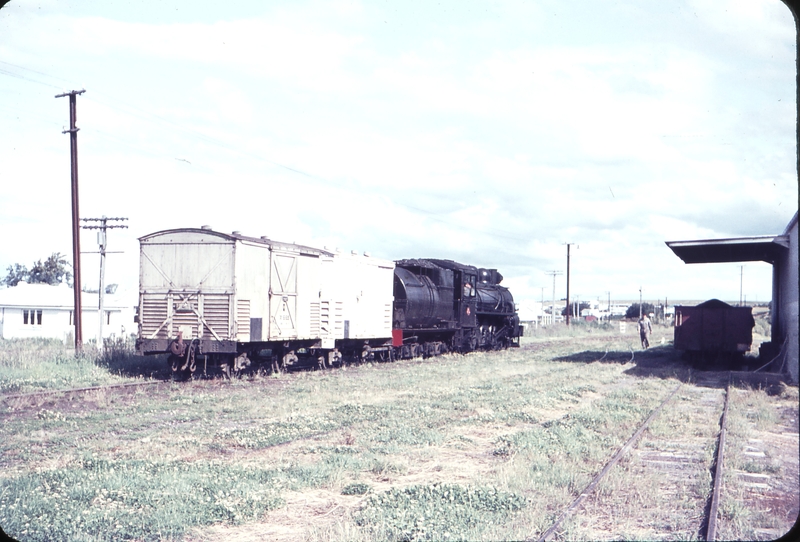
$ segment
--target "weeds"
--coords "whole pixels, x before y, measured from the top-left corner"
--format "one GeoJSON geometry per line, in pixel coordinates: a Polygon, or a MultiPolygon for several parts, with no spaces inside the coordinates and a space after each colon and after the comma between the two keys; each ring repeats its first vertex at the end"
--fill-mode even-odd
{"type": "MultiPolygon", "coordinates": [[[[674,383],[673,378],[633,375],[627,362],[629,337],[592,334],[497,353],[476,353],[266,377],[154,387],[123,395],[86,393],[56,402],[10,404],[0,415],[0,526],[20,540],[180,539],[204,536],[204,526],[227,525],[225,532],[235,538],[235,526],[250,523],[272,524],[274,511],[296,495],[321,494],[341,507],[292,523],[297,538],[327,541],[521,539],[535,532],[574,498],[674,383]],[[606,361],[595,362],[608,349],[606,361]]],[[[19,389],[45,385],[34,372],[44,362],[70,370],[63,382],[85,382],[90,371],[98,371],[96,379],[122,379],[150,374],[125,344],[113,346],[104,360],[76,359],[63,352],[63,345],[32,344],[36,363],[25,353],[13,354],[18,361],[0,363],[0,387],[15,366],[30,380],[19,389]]],[[[658,429],[665,435],[681,433],[687,421],[677,416],[658,429]]],[[[634,523],[625,532],[653,538],[659,528],[634,523]]],[[[591,539],[591,526],[580,524],[572,532],[591,539]]],[[[665,506],[658,525],[674,525],[665,506]]],[[[636,499],[649,499],[643,487],[636,499]]],[[[8,343],[0,343],[1,352],[9,352],[8,343]]],[[[782,394],[797,397],[793,387],[782,394]]],[[[288,508],[277,517],[297,513],[288,508]]],[[[753,423],[743,415],[739,425],[753,423]]],[[[758,419],[769,421],[766,409],[758,419]]]]}
{"type": "Polygon", "coordinates": [[[74,540],[80,539],[103,540],[178,540],[191,525],[229,524],[234,525],[256,520],[283,503],[279,493],[285,487],[304,488],[311,477],[305,469],[291,468],[285,469],[241,468],[225,464],[139,461],[111,461],[87,457],[64,468],[28,474],[15,478],[0,479],[0,522],[6,531],[15,533],[25,541],[74,540]]]}
{"type": "Polygon", "coordinates": [[[370,487],[367,483],[353,483],[343,487],[341,493],[344,495],[362,495],[366,494],[370,491],[370,487]]]}
{"type": "Polygon", "coordinates": [[[0,341],[0,393],[11,393],[30,392],[45,389],[55,389],[103,385],[121,382],[127,377],[141,377],[166,376],[166,362],[163,357],[135,356],[132,339],[108,340],[104,350],[100,353],[90,344],[86,345],[84,353],[76,356],[73,349],[66,347],[62,341],[55,339],[11,339],[0,341]]]}
{"type": "Polygon", "coordinates": [[[365,528],[376,539],[390,541],[412,541],[481,539],[485,533],[494,533],[498,526],[507,522],[510,516],[526,507],[527,500],[519,495],[502,491],[492,487],[466,487],[448,484],[434,484],[407,487],[369,496],[362,507],[355,515],[355,523],[365,528]]]}
{"type": "Polygon", "coordinates": [[[220,436],[221,440],[229,442],[236,446],[251,449],[263,448],[286,442],[308,437],[317,434],[332,430],[338,426],[335,422],[325,418],[317,417],[302,416],[295,419],[263,423],[253,427],[235,430],[220,436]]]}

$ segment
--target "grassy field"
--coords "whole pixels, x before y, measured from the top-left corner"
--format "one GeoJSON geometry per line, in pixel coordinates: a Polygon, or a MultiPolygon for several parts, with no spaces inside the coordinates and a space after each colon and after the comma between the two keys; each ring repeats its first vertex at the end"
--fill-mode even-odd
{"type": "MultiPolygon", "coordinates": [[[[579,493],[637,427],[680,381],[692,385],[693,373],[678,361],[667,329],[656,328],[652,342],[658,346],[642,352],[637,337],[610,329],[576,326],[559,337],[552,330],[527,339],[521,349],[277,375],[258,373],[235,381],[205,380],[128,389],[9,399],[0,404],[0,527],[20,540],[308,540],[328,542],[402,540],[520,540],[539,535],[579,493]]],[[[4,393],[130,381],[164,374],[162,366],[133,356],[99,360],[70,358],[54,344],[0,344],[0,384],[4,393]]],[[[690,539],[697,535],[681,527],[668,533],[656,525],[646,532],[651,538],[690,539]]],[[[581,529],[561,534],[567,538],[597,538],[597,532],[581,529]]],[[[769,404],[792,399],[750,390],[769,404]]],[[[681,424],[664,424],[656,431],[682,433],[681,424]]],[[[641,525],[634,531],[614,531],[614,537],[642,535],[641,525]]],[[[684,491],[702,494],[707,488],[691,486],[684,491]]]]}
{"type": "Polygon", "coordinates": [[[112,342],[102,354],[88,344],[84,355],[75,357],[73,348],[56,339],[14,339],[0,341],[0,394],[35,392],[47,389],[59,389],[105,385],[132,381],[130,379],[164,378],[169,376],[165,359],[161,357],[147,357],[133,355],[133,340],[112,342]]]}

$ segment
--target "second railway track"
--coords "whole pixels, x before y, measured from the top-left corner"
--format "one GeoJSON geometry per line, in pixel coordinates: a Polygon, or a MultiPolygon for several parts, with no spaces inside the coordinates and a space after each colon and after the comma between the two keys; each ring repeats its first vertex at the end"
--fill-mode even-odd
{"type": "Polygon", "coordinates": [[[719,499],[723,477],[727,407],[730,394],[729,375],[705,376],[693,386],[680,385],[672,391],[573,502],[548,529],[532,538],[539,541],[563,539],[566,524],[573,536],[600,539],[617,539],[621,527],[628,536],[639,532],[645,539],[655,530],[682,538],[716,540],[719,499]]]}

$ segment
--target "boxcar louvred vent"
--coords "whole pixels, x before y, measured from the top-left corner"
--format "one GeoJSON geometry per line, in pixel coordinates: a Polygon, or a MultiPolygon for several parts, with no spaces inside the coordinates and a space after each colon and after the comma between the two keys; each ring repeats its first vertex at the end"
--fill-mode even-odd
{"type": "Polygon", "coordinates": [[[141,320],[142,332],[142,336],[146,338],[167,338],[166,324],[168,313],[168,308],[166,295],[162,295],[144,294],[142,301],[142,316],[141,320]]]}
{"type": "Polygon", "coordinates": [[[245,300],[239,299],[237,305],[237,334],[242,335],[250,335],[251,331],[250,326],[250,300],[245,300]]]}
{"type": "Polygon", "coordinates": [[[222,339],[226,339],[230,337],[229,323],[230,313],[230,296],[226,294],[204,294],[203,316],[205,321],[204,331],[204,335],[212,335],[216,338],[222,339]]]}

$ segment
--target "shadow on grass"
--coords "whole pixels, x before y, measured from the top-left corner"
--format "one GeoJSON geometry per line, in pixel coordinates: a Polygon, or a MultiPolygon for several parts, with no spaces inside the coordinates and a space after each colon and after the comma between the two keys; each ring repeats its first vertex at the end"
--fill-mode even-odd
{"type": "MultiPolygon", "coordinates": [[[[784,380],[784,375],[773,373],[740,371],[738,364],[732,367],[716,366],[705,369],[700,369],[684,359],[681,351],[677,350],[671,345],[660,345],[644,350],[610,351],[606,352],[588,350],[554,358],[555,361],[589,363],[596,362],[602,363],[633,364],[623,372],[628,375],[643,378],[677,379],[681,382],[704,387],[724,388],[730,379],[734,386],[770,389],[778,387],[784,380]]],[[[757,358],[746,358],[753,366],[757,366],[757,358]]]]}
{"type": "Polygon", "coordinates": [[[124,352],[116,352],[102,356],[96,363],[99,366],[105,368],[110,372],[124,377],[137,378],[150,378],[160,380],[167,380],[171,379],[172,375],[171,369],[167,361],[167,355],[145,356],[124,352]]]}
{"type": "Polygon", "coordinates": [[[680,352],[676,351],[671,345],[653,347],[647,350],[630,350],[604,351],[588,350],[574,353],[569,355],[552,358],[557,361],[589,363],[593,362],[626,364],[632,362],[649,367],[660,367],[664,365],[676,362],[683,363],[680,357],[680,352]]]}

